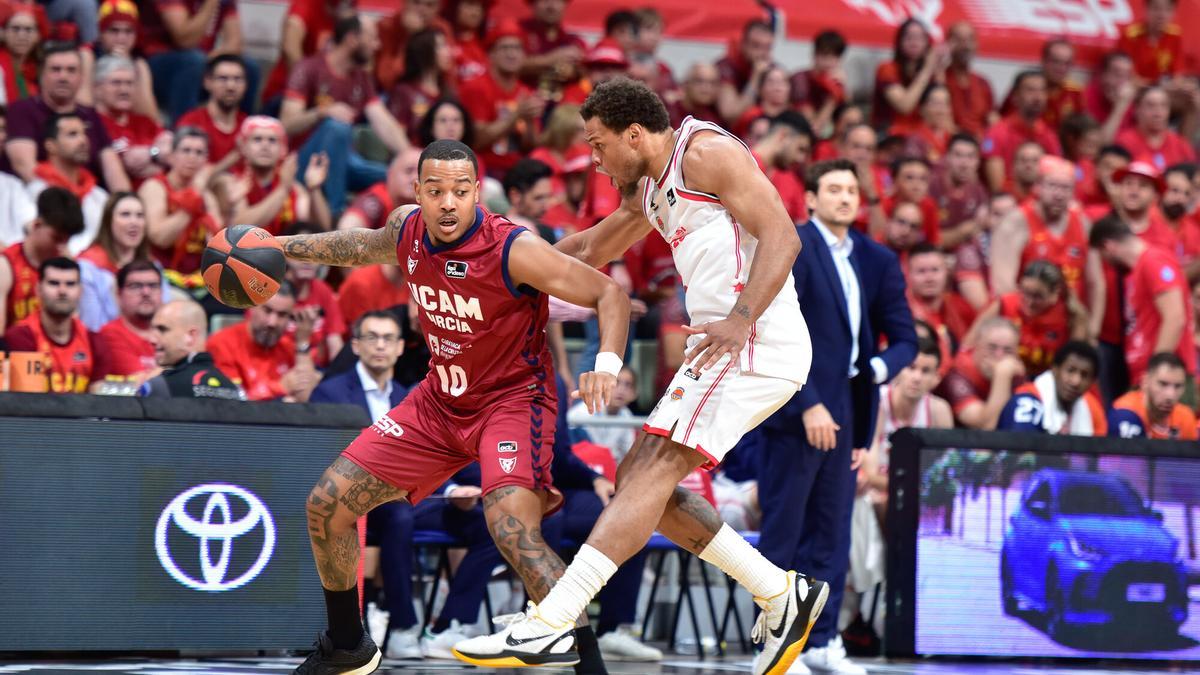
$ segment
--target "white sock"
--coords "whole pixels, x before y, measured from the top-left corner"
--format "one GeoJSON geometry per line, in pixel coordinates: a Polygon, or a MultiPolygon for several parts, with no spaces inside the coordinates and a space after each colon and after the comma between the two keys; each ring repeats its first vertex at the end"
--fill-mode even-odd
{"type": "Polygon", "coordinates": [[[700,555],[701,559],[714,565],[736,580],[754,596],[758,598],[769,598],[779,594],[787,589],[787,573],[769,561],[734,530],[728,524],[724,524],[700,555]]]}
{"type": "Polygon", "coordinates": [[[541,619],[550,625],[556,627],[575,622],[595,596],[618,569],[617,565],[597,549],[585,544],[581,548],[563,575],[555,584],[545,599],[537,605],[537,612],[541,619]]]}

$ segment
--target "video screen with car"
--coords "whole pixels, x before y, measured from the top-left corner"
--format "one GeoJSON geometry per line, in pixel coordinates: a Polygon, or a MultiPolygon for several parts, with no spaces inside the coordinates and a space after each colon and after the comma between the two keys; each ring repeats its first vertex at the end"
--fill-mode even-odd
{"type": "Polygon", "coordinates": [[[1195,459],[1102,455],[1057,455],[989,450],[925,449],[920,452],[920,513],[916,549],[915,653],[929,655],[1044,656],[1200,660],[1200,463],[1200,452],[1195,459]]]}

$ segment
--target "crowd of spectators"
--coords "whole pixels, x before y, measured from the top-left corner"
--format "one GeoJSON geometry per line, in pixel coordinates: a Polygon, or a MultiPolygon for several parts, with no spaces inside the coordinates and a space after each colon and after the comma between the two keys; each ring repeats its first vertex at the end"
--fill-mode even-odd
{"type": "MultiPolygon", "coordinates": [[[[1174,0],[1151,0],[1097,63],[1080,62],[1069,39],[1050,38],[1000,97],[976,68],[977,33],[966,21],[948,26],[940,45],[918,19],[906,20],[867,91],[850,88],[843,63],[850,38],[833,29],[791,39],[813,40],[810,64],[779,63],[775,14],[749,21],[717,62],[668,63],[658,56],[665,18],[652,7],[613,11],[593,44],[565,28],[568,0],[530,0],[526,19],[493,21],[487,0],[408,0],[391,16],[367,17],[349,0],[291,0],[277,61],[266,73],[245,51],[237,0],[6,0],[0,11],[0,350],[41,353],[45,380],[10,377],[13,388],[306,401],[320,382],[354,369],[358,319],[391,309],[404,330],[394,379],[409,386],[424,374],[425,350],[409,311],[404,269],[393,264],[346,271],[293,262],[277,297],[240,317],[207,296],[198,266],[207,238],[224,226],[246,222],[279,234],[381,226],[390,210],[412,200],[418,151],[435,139],[459,139],[477,150],[487,205],[552,240],[593,224],[616,207],[620,194],[593,166],[577,108],[596,84],[621,75],[643,80],[660,93],[676,126],[688,115],[720,124],[745,140],[798,226],[809,220],[804,169],[819,159],[844,158],[856,166],[862,203],[856,225],[899,255],[906,275],[908,301],[925,339],[916,363],[883,392],[881,430],[918,419],[939,426],[1194,439],[1200,288],[1200,179],[1194,142],[1200,129],[1200,72],[1187,70],[1174,0]],[[211,372],[204,384],[189,387],[183,374],[211,372]]],[[[668,243],[651,236],[605,270],[638,299],[635,337],[657,344],[656,372],[622,373],[621,398],[607,414],[626,417],[644,389],[659,387],[680,364],[686,317],[668,243]]],[[[595,322],[585,320],[551,327],[557,367],[564,378],[589,367],[595,346],[573,361],[563,336],[595,341],[595,322]]],[[[879,497],[887,443],[879,436],[861,487],[879,497]]],[[[629,448],[627,432],[593,429],[618,457],[629,448]]]]}

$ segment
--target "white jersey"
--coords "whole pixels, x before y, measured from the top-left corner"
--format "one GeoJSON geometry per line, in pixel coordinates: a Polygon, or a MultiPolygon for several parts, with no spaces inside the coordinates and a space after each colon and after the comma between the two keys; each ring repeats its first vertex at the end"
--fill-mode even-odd
{"type": "MultiPolygon", "coordinates": [[[[649,221],[671,246],[675,265],[684,286],[686,309],[693,325],[720,320],[728,316],[748,278],[758,242],[723,206],[718,195],[687,189],[683,174],[683,156],[693,135],[701,131],[713,131],[737,140],[735,136],[714,124],[689,117],[680,124],[673,150],[663,175],[657,180],[643,180],[642,208],[649,221]]],[[[752,327],[749,340],[741,353],[741,371],[748,373],[792,380],[798,387],[806,381],[812,358],[809,333],[799,306],[793,277],[790,272],[783,287],[752,327]]]]}

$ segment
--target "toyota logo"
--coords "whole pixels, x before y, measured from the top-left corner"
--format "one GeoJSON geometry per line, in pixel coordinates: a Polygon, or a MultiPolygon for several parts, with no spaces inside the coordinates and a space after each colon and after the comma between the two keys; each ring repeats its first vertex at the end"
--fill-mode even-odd
{"type": "Polygon", "coordinates": [[[172,578],[187,587],[199,591],[218,592],[236,589],[253,580],[263,569],[272,555],[275,543],[275,526],[269,512],[261,500],[248,490],[234,485],[215,483],[193,487],[176,496],[162,512],[157,522],[155,534],[156,553],[162,566],[172,578]],[[199,539],[199,562],[202,579],[195,579],[177,565],[168,547],[168,534],[172,525],[199,539]],[[235,539],[258,527],[261,523],[263,530],[262,549],[253,564],[241,575],[231,579],[227,579],[235,539]],[[188,512],[188,504],[207,494],[200,520],[188,512]],[[239,519],[233,520],[230,497],[240,501],[248,512],[239,519]],[[217,558],[214,563],[211,550],[219,546],[217,558]]]}

